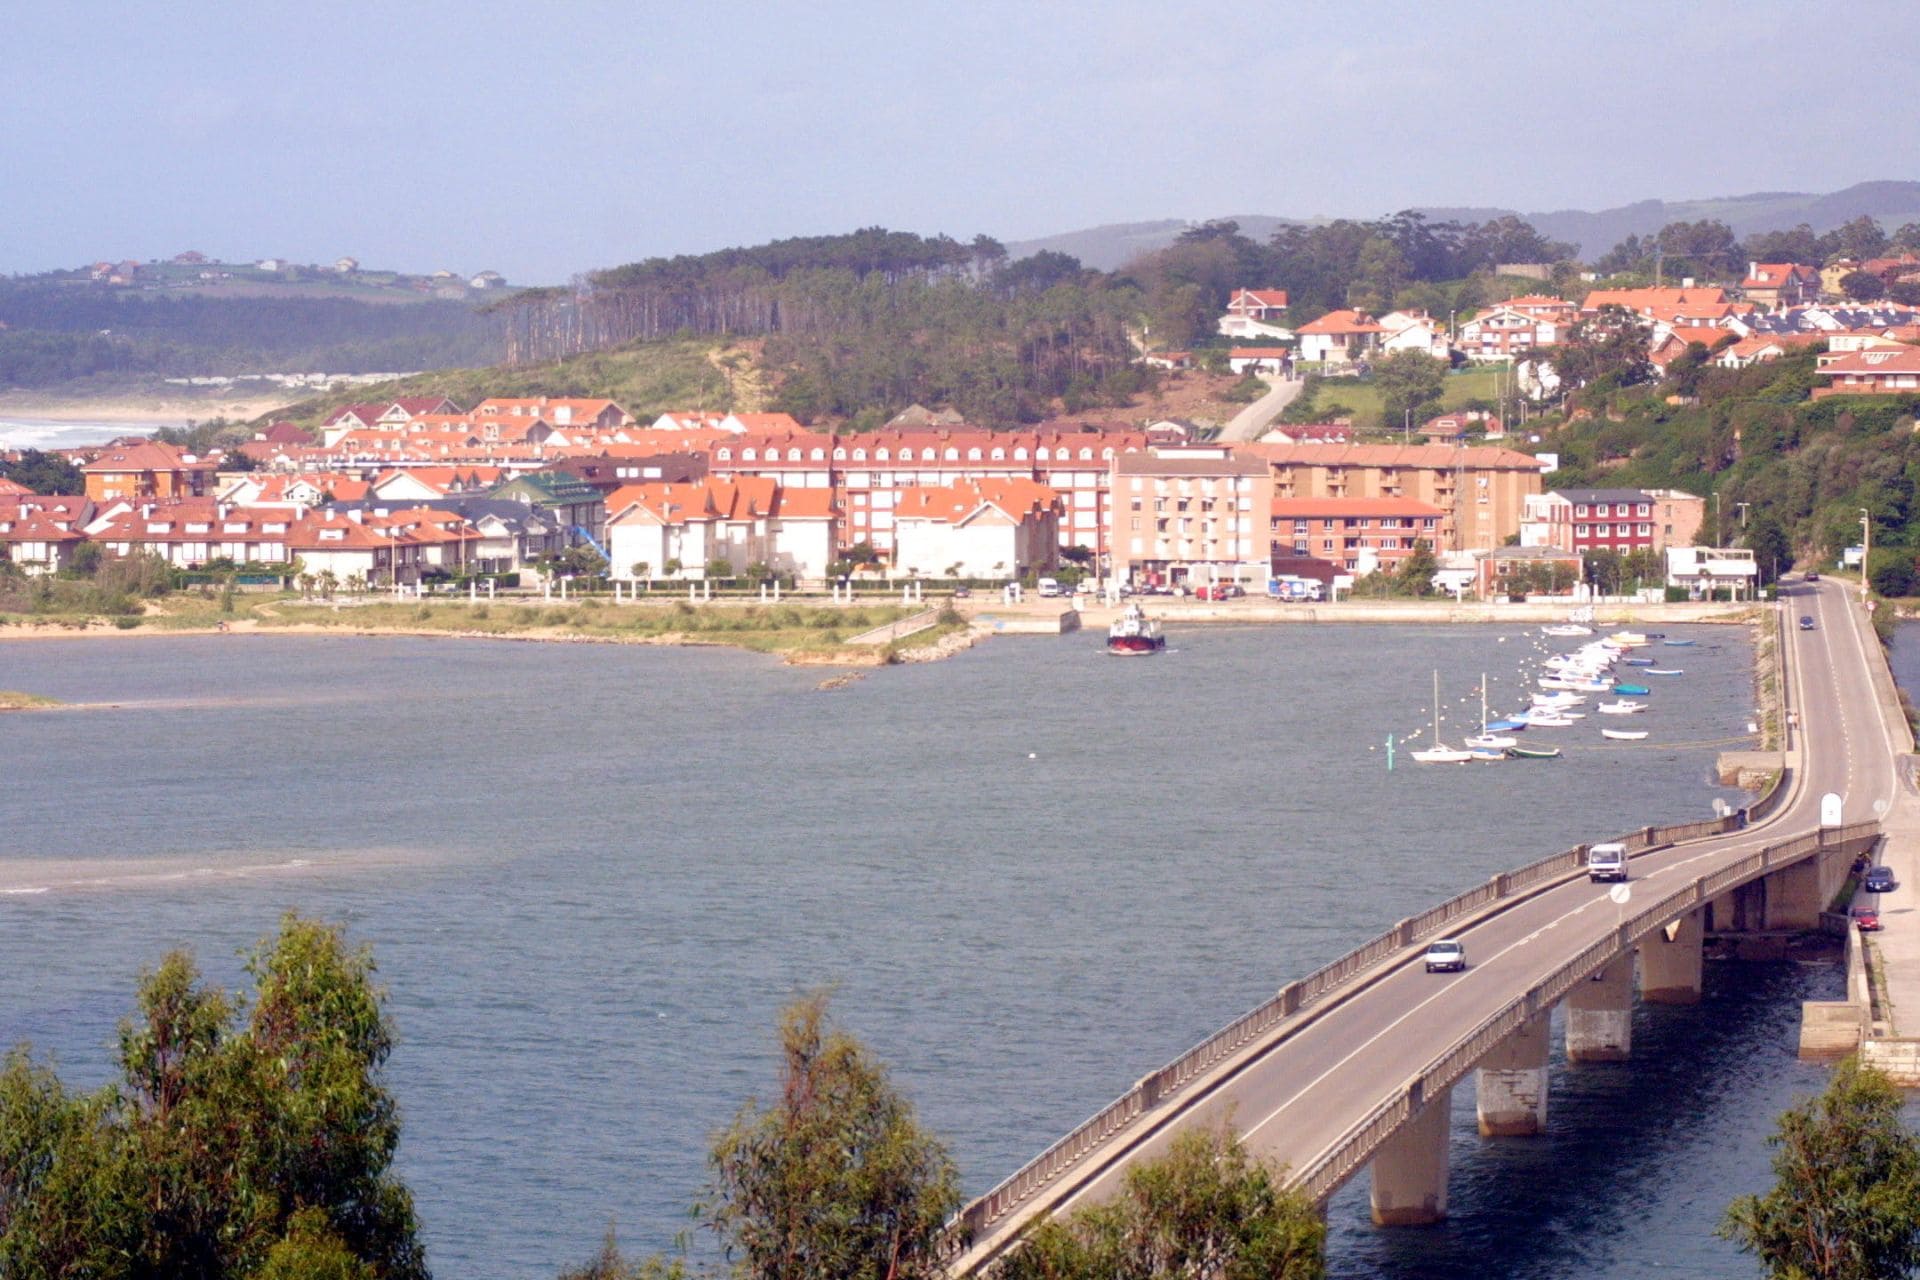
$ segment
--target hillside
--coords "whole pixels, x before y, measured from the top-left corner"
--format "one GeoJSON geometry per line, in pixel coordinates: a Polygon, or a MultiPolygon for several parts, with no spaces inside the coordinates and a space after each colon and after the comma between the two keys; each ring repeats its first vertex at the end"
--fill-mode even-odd
{"type": "MultiPolygon", "coordinates": [[[[1564,210],[1525,213],[1498,207],[1420,207],[1415,210],[1436,221],[1484,222],[1508,216],[1522,217],[1546,238],[1571,242],[1583,258],[1600,255],[1630,234],[1647,235],[1672,222],[1716,219],[1728,223],[1737,237],[1808,223],[1817,235],[1864,214],[1877,218],[1887,229],[1920,219],[1920,181],[1865,181],[1833,193],[1765,193],[1675,201],[1651,199],[1598,211],[1564,210]]],[[[1193,223],[1170,219],[1100,226],[1007,244],[1009,253],[1019,256],[1047,249],[1070,254],[1089,266],[1113,271],[1139,255],[1169,246],[1193,223]]],[[[1261,215],[1233,216],[1248,237],[1263,241],[1282,225],[1318,225],[1327,219],[1261,215]]]]}
{"type": "Polygon", "coordinates": [[[343,387],[263,416],[254,426],[284,420],[314,427],[344,404],[388,400],[404,396],[445,395],[464,407],[489,397],[591,396],[612,398],[641,421],[669,410],[751,411],[766,408],[758,367],[757,344],[691,339],[671,339],[637,343],[536,365],[479,367],[435,370],[391,381],[343,387]]]}
{"type": "Polygon", "coordinates": [[[1920,520],[1920,437],[1914,430],[1920,395],[1809,398],[1818,346],[1792,356],[1742,370],[1684,369],[1667,382],[1613,393],[1593,413],[1558,426],[1542,424],[1539,451],[1559,452],[1562,468],[1547,479],[1551,487],[1606,486],[1670,487],[1719,496],[1718,511],[1728,543],[1755,547],[1757,554],[1831,564],[1842,548],[1860,543],[1859,509],[1874,513],[1874,585],[1888,595],[1911,595],[1920,578],[1920,520]],[[1668,404],[1668,394],[1696,397],[1697,403],[1668,404]]]}

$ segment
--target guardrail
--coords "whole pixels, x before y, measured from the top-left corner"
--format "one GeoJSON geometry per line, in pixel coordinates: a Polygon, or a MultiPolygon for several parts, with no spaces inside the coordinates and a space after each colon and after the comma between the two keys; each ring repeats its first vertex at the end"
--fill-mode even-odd
{"type": "MultiPolygon", "coordinates": [[[[946,1253],[951,1256],[1114,1135],[1258,1039],[1274,1045],[1306,1023],[1295,1019],[1357,978],[1437,934],[1454,921],[1500,902],[1514,901],[1584,869],[1588,845],[1583,844],[1500,875],[1398,924],[1313,973],[1280,989],[1275,996],[1232,1021],[1161,1068],[1141,1078],[1132,1089],[1044,1150],[1040,1155],[964,1207],[949,1226],[946,1253]]],[[[1672,844],[1731,832],[1749,824],[1749,809],[1722,818],[1638,829],[1617,838],[1633,856],[1672,844]]],[[[1783,777],[1768,798],[1783,791],[1783,777]]]]}
{"type": "Polygon", "coordinates": [[[1636,941],[1676,916],[1712,898],[1732,886],[1776,868],[1791,864],[1822,848],[1857,853],[1879,838],[1879,823],[1869,822],[1831,828],[1771,846],[1719,871],[1698,877],[1636,914],[1488,1018],[1409,1080],[1407,1085],[1349,1129],[1340,1139],[1293,1175],[1294,1188],[1316,1200],[1325,1198],[1371,1157],[1397,1125],[1413,1118],[1425,1103],[1461,1078],[1486,1052],[1525,1021],[1551,1008],[1572,986],[1615,957],[1631,949],[1636,941]],[[1382,1117],[1397,1117],[1383,1126],[1382,1117]]]}

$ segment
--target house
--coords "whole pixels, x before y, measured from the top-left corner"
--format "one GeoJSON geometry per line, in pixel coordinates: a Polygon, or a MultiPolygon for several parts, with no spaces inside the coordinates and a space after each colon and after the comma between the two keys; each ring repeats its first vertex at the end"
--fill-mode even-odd
{"type": "Polygon", "coordinates": [[[1648,349],[1648,362],[1664,374],[1673,361],[1686,354],[1692,345],[1697,343],[1711,353],[1724,342],[1730,343],[1736,340],[1736,335],[1730,330],[1709,325],[1655,325],[1655,335],[1648,349]]]}
{"type": "Polygon", "coordinates": [[[1484,361],[1512,360],[1533,350],[1559,344],[1578,319],[1578,308],[1566,299],[1537,294],[1514,297],[1462,323],[1457,332],[1455,345],[1469,360],[1484,361]]]}
{"type": "Polygon", "coordinates": [[[1379,345],[1382,353],[1389,354],[1401,351],[1415,351],[1437,360],[1451,361],[1451,346],[1446,329],[1423,311],[1395,311],[1384,314],[1377,320],[1384,334],[1379,345]]]}
{"type": "Polygon", "coordinates": [[[332,270],[338,273],[345,274],[356,272],[359,268],[358,260],[350,256],[341,256],[332,265],[332,270]]]}
{"type": "Polygon", "coordinates": [[[1657,312],[1692,315],[1727,306],[1729,301],[1723,290],[1714,286],[1696,286],[1690,281],[1679,287],[1658,287],[1594,290],[1589,292],[1579,309],[1582,317],[1597,315],[1605,307],[1616,306],[1650,320],[1657,312]]]}
{"type": "Polygon", "coordinates": [[[650,482],[671,483],[692,483],[704,478],[708,469],[707,457],[704,453],[636,451],[628,454],[570,455],[551,462],[541,470],[564,473],[605,493],[633,484],[650,482]]]}
{"type": "Polygon", "coordinates": [[[1310,424],[1287,424],[1274,426],[1261,435],[1260,442],[1266,444],[1322,444],[1345,445],[1353,442],[1354,427],[1351,419],[1340,419],[1329,422],[1310,424]]]}
{"type": "Polygon", "coordinates": [[[1058,566],[1060,499],[1053,489],[1030,479],[1008,478],[960,481],[944,486],[925,486],[903,492],[894,510],[895,563],[900,569],[918,576],[981,578],[1018,577],[1028,573],[1044,573],[1058,566]]]}
{"type": "Polygon", "coordinates": [[[1284,290],[1260,290],[1241,288],[1235,291],[1225,307],[1228,315],[1261,322],[1277,322],[1283,317],[1289,306],[1288,293],[1284,290]]]}
{"type": "Polygon", "coordinates": [[[105,552],[116,556],[155,555],[177,569],[197,569],[219,559],[241,564],[287,565],[292,561],[291,535],[302,514],[289,507],[241,507],[208,499],[114,503],[85,526],[88,534],[105,552]]]}
{"type": "Polygon", "coordinates": [[[1186,419],[1162,419],[1148,423],[1144,429],[1148,445],[1176,445],[1190,443],[1205,433],[1198,424],[1186,419]]]}
{"type": "Polygon", "coordinates": [[[1243,450],[1221,446],[1186,446],[1117,454],[1111,462],[1114,508],[1111,558],[1113,576],[1123,581],[1200,585],[1216,581],[1264,582],[1269,574],[1273,491],[1266,461],[1243,450]]]}
{"type": "Polygon", "coordinates": [[[1290,366],[1291,354],[1285,347],[1236,347],[1229,350],[1228,365],[1233,372],[1241,374],[1253,373],[1260,374],[1284,375],[1290,366]]]}
{"type": "Polygon", "coordinates": [[[1688,546],[1670,548],[1665,552],[1666,585],[1687,590],[1693,599],[1710,598],[1722,591],[1729,592],[1734,600],[1753,598],[1759,575],[1758,567],[1752,550],[1744,548],[1718,548],[1688,546]]]}
{"type": "Polygon", "coordinates": [[[1747,276],[1741,281],[1740,290],[1748,300],[1775,310],[1812,303],[1817,300],[1821,287],[1820,273],[1815,267],[1792,263],[1766,263],[1750,262],[1747,276]]]}
{"type": "Polygon", "coordinates": [[[613,575],[630,581],[663,578],[705,579],[709,563],[725,560],[735,576],[756,563],[798,578],[821,579],[838,551],[838,509],[830,489],[786,489],[765,477],[711,478],[688,484],[642,484],[620,487],[607,497],[606,545],[613,575]]]}
{"type": "Polygon", "coordinates": [[[1377,353],[1386,330],[1370,316],[1353,310],[1336,310],[1298,328],[1298,357],[1301,362],[1338,366],[1357,362],[1377,353]]]}
{"type": "Polygon", "coordinates": [[[217,501],[243,507],[281,507],[299,509],[321,505],[329,500],[330,495],[317,476],[249,472],[222,478],[215,495],[217,501]]]}
{"type": "Polygon", "coordinates": [[[52,574],[67,568],[77,547],[86,540],[85,527],[95,512],[91,499],[77,495],[41,496],[7,482],[7,487],[0,489],[0,559],[31,575],[52,574]]]}
{"type": "Polygon", "coordinates": [[[1440,552],[1495,548],[1519,533],[1524,498],[1542,490],[1541,459],[1517,451],[1495,446],[1307,444],[1259,444],[1238,447],[1241,453],[1265,460],[1272,475],[1273,500],[1312,497],[1338,498],[1377,497],[1408,498],[1447,510],[1451,516],[1440,552]]]}
{"type": "Polygon", "coordinates": [[[1294,334],[1280,323],[1288,308],[1288,293],[1284,290],[1259,290],[1242,288],[1236,290],[1227,303],[1225,314],[1217,320],[1217,331],[1225,336],[1246,340],[1262,338],[1274,340],[1290,340],[1294,334]]]}
{"type": "Polygon", "coordinates": [[[1194,367],[1194,360],[1191,351],[1183,350],[1166,350],[1168,351],[1147,352],[1137,358],[1137,362],[1151,367],[1169,370],[1184,370],[1194,367]]]}
{"type": "Polygon", "coordinates": [[[1722,348],[1714,358],[1715,365],[1726,368],[1744,368],[1753,364],[1777,359],[1791,351],[1824,340],[1824,336],[1817,333],[1791,333],[1787,334],[1756,334],[1740,338],[1730,345],[1722,348]]]}
{"type": "Polygon", "coordinates": [[[1693,545],[1704,519],[1706,499],[1674,490],[1600,489],[1570,489],[1535,495],[1527,499],[1520,532],[1521,546],[1546,546],[1580,554],[1597,550],[1662,552],[1671,547],[1693,545]]]}
{"type": "Polygon", "coordinates": [[[1474,595],[1482,600],[1534,594],[1549,583],[1566,584],[1566,594],[1585,577],[1584,558],[1578,553],[1551,546],[1508,546],[1472,551],[1474,595]]]}
{"type": "Polygon", "coordinates": [[[1830,384],[1813,389],[1813,396],[1855,395],[1920,394],[1920,347],[1901,344],[1895,347],[1877,347],[1872,349],[1829,353],[1818,356],[1816,374],[1831,379],[1830,384]]]}
{"type": "Polygon", "coordinates": [[[600,430],[611,430],[632,423],[632,417],[613,400],[600,398],[557,398],[551,397],[517,398],[493,397],[481,401],[471,413],[477,424],[492,416],[538,418],[562,428],[590,427],[600,430]]]}
{"type": "Polygon", "coordinates": [[[168,445],[151,440],[109,447],[81,468],[88,497],[100,504],[114,499],[161,500],[206,496],[212,488],[216,466],[168,445]]]}
{"type": "Polygon", "coordinates": [[[606,513],[605,498],[599,488],[565,472],[524,473],[502,483],[486,493],[490,497],[517,501],[542,512],[565,528],[583,533],[588,540],[599,542],[602,537],[606,513]]]}
{"type": "Polygon", "coordinates": [[[1852,273],[1861,269],[1861,262],[1856,259],[1842,257],[1834,260],[1820,269],[1820,290],[1823,296],[1838,298],[1845,296],[1840,281],[1852,273]]]}
{"type": "Polygon", "coordinates": [[[399,528],[371,528],[365,511],[355,509],[342,512],[328,511],[311,514],[299,521],[288,538],[288,546],[306,572],[315,576],[331,575],[336,582],[357,580],[370,584],[418,581],[421,545],[404,538],[399,528]]]}
{"type": "Polygon", "coordinates": [[[504,288],[507,282],[501,273],[491,270],[485,270],[472,277],[468,282],[470,287],[476,290],[486,290],[504,288]]]}
{"type": "Polygon", "coordinates": [[[1309,556],[1332,563],[1348,573],[1361,576],[1380,570],[1392,571],[1422,543],[1434,550],[1450,539],[1450,513],[1439,507],[1405,498],[1356,498],[1296,498],[1272,500],[1270,515],[1271,555],[1277,558],[1309,556]]]}

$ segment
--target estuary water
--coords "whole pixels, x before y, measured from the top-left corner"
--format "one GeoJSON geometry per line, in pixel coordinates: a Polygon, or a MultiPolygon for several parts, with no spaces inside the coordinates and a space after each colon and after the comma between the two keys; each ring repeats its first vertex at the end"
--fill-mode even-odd
{"type": "MultiPolygon", "coordinates": [[[[797,991],[831,985],[838,1016],[885,1058],[978,1193],[1159,1064],[1281,986],[1421,907],[1534,857],[1644,823],[1706,817],[1716,796],[1710,764],[1753,716],[1749,636],[1734,627],[1680,629],[1698,645],[1654,651],[1686,674],[1657,683],[1645,743],[1603,745],[1596,720],[1527,735],[1568,748],[1562,761],[1386,769],[1386,737],[1427,734],[1431,672],[1439,671],[1450,739],[1477,716],[1483,671],[1497,712],[1524,694],[1518,668],[1536,646],[1518,626],[1181,628],[1165,656],[1116,663],[1093,637],[998,639],[943,663],[883,670],[829,691],[821,673],[723,650],[436,640],[235,636],[31,641],[0,646],[0,685],[101,708],[0,716],[0,1043],[29,1040],[77,1084],[108,1079],[114,1033],[141,970],[186,945],[213,980],[241,985],[240,954],[291,908],[341,922],[375,950],[400,1038],[389,1072],[404,1115],[401,1171],[416,1193],[436,1274],[488,1280],[547,1275],[590,1254],[611,1218],[629,1247],[668,1248],[703,1180],[706,1142],[748,1096],[769,1092],[776,1010],[797,991]]],[[[1549,1138],[1491,1144],[1472,1136],[1471,1089],[1458,1090],[1452,1221],[1432,1232],[1367,1227],[1363,1179],[1334,1203],[1330,1260],[1337,1276],[1707,1275],[1746,1269],[1710,1232],[1728,1198],[1766,1182],[1765,1135],[1776,1112],[1822,1077],[1793,1059],[1796,1001],[1838,989],[1837,973],[1789,966],[1714,966],[1704,1005],[1643,1011],[1632,1064],[1557,1070],[1549,1138]]]]}

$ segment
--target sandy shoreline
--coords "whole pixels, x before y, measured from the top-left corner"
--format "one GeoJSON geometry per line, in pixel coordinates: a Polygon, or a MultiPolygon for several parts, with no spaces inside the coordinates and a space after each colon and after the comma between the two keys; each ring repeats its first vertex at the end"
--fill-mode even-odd
{"type": "Polygon", "coordinates": [[[182,424],[188,420],[201,421],[217,417],[247,421],[294,403],[297,397],[287,394],[270,396],[252,395],[153,397],[119,396],[97,399],[45,396],[29,392],[16,392],[0,395],[0,417],[52,424],[182,424]]]}

